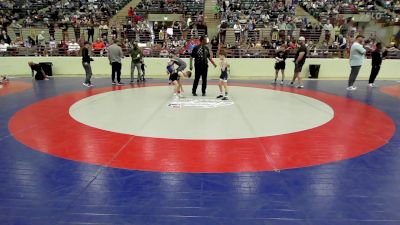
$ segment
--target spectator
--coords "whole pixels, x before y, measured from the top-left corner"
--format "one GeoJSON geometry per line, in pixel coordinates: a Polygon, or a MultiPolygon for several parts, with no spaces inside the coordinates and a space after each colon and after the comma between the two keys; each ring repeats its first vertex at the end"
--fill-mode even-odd
{"type": "Polygon", "coordinates": [[[79,20],[75,21],[72,25],[74,30],[75,37],[75,40],[80,40],[81,36],[81,29],[79,20]]]}
{"type": "Polygon", "coordinates": [[[93,20],[91,20],[89,24],[87,29],[88,33],[88,42],[90,42],[90,39],[92,43],[94,39],[94,32],[95,28],[94,30],[95,25],[93,20]]]}
{"type": "Polygon", "coordinates": [[[67,41],[69,40],[68,25],[66,21],[65,21],[61,24],[62,34],[63,41],[67,41]]]}
{"type": "Polygon", "coordinates": [[[92,50],[94,54],[98,55],[103,56],[103,54],[105,50],[106,46],[104,42],[99,38],[98,37],[96,41],[92,43],[92,50]]]}
{"type": "Polygon", "coordinates": [[[12,20],[12,22],[11,26],[13,29],[16,37],[20,37],[21,36],[22,26],[15,21],[17,20],[12,20]]]}
{"type": "Polygon", "coordinates": [[[235,37],[235,41],[238,42],[240,41],[240,38],[242,30],[241,26],[239,22],[240,21],[237,21],[233,28],[234,30],[235,37]]]}
{"type": "Polygon", "coordinates": [[[78,56],[80,49],[80,47],[78,43],[74,40],[72,40],[69,44],[68,42],[68,47],[67,54],[69,55],[73,55],[78,56]]]}
{"type": "Polygon", "coordinates": [[[5,43],[4,40],[0,40],[0,53],[1,55],[5,55],[5,53],[6,53],[9,46],[9,44],[5,43]]]}
{"type": "Polygon", "coordinates": [[[41,56],[42,55],[43,55],[45,47],[45,36],[44,38],[45,31],[41,31],[37,36],[37,55],[41,56]]]}
{"type": "Polygon", "coordinates": [[[339,52],[339,57],[344,58],[344,53],[347,47],[347,41],[345,37],[341,34],[340,34],[338,38],[339,52]]]}
{"type": "Polygon", "coordinates": [[[11,44],[11,39],[9,35],[8,35],[6,30],[2,30],[0,38],[0,42],[1,40],[5,43],[9,45],[11,44]]]}

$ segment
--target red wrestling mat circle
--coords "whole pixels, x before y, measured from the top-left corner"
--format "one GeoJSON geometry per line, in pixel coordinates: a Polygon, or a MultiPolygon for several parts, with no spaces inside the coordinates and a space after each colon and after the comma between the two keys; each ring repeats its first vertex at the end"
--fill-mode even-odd
{"type": "MultiPolygon", "coordinates": [[[[72,104],[86,97],[105,92],[124,89],[129,87],[107,87],[75,92],[55,97],[35,103],[17,112],[9,122],[9,130],[16,139],[27,146],[38,151],[67,159],[93,164],[117,168],[152,171],[169,172],[208,172],[212,173],[233,172],[252,172],[305,167],[338,161],[359,156],[374,150],[387,143],[395,131],[395,126],[391,118],[381,111],[366,104],[339,96],[308,90],[300,90],[282,87],[275,90],[295,93],[314,98],[326,103],[332,107],[335,113],[334,118],[322,126],[299,132],[275,136],[255,138],[220,140],[183,140],[143,137],[111,132],[87,126],[72,119],[69,114],[69,109],[72,104]],[[380,121],[373,123],[369,121],[380,121]]],[[[232,84],[238,86],[273,89],[269,86],[252,84],[232,84]]],[[[159,86],[162,84],[153,84],[145,86],[159,86]]]]}
{"type": "Polygon", "coordinates": [[[396,84],[398,85],[393,85],[389,86],[381,87],[379,90],[384,93],[390,95],[394,97],[400,98],[400,84],[396,84]]]}

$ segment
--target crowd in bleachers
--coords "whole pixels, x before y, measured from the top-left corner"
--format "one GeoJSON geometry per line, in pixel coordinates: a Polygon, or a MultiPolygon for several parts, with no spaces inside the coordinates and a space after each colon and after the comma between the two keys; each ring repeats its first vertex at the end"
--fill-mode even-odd
{"type": "MultiPolygon", "coordinates": [[[[181,56],[188,56],[193,48],[198,42],[199,35],[207,34],[208,27],[204,22],[204,1],[191,1],[190,4],[197,4],[199,7],[188,14],[184,14],[178,21],[169,21],[150,22],[146,20],[146,13],[153,12],[151,7],[163,4],[163,11],[160,7],[159,12],[165,13],[177,6],[188,6],[186,1],[143,1],[134,9],[129,9],[126,21],[109,24],[108,19],[104,20],[96,17],[96,13],[88,15],[78,13],[82,8],[82,12],[91,12],[93,1],[65,1],[64,5],[60,6],[58,0],[54,0],[50,7],[41,10],[52,12],[65,8],[69,8],[55,18],[53,13],[48,14],[42,21],[48,29],[22,37],[21,28],[27,24],[19,24],[16,17],[9,17],[14,13],[10,12],[0,20],[12,25],[3,28],[0,38],[0,55],[35,55],[39,56],[64,55],[75,56],[80,54],[80,49],[86,40],[92,42],[92,48],[94,56],[106,56],[107,48],[114,39],[119,39],[122,46],[126,52],[134,42],[139,43],[143,48],[146,56],[167,56],[170,51],[178,52],[181,56]],[[57,41],[55,33],[56,28],[61,28],[61,36],[57,41]],[[15,38],[11,39],[8,33],[15,32],[15,38]],[[68,30],[72,30],[74,34],[71,38],[68,30]]],[[[329,19],[313,24],[306,19],[295,16],[295,7],[288,3],[275,0],[271,1],[261,0],[256,1],[250,0],[228,0],[226,1],[219,1],[214,10],[215,18],[219,18],[221,22],[218,28],[218,37],[210,37],[211,51],[216,55],[221,48],[225,49],[229,57],[272,57],[276,49],[284,47],[289,49],[294,49],[296,37],[302,36],[306,38],[311,57],[345,57],[350,46],[353,37],[362,32],[349,21],[343,20],[340,24],[329,19]],[[227,30],[234,33],[234,41],[230,43],[226,42],[227,30]],[[325,41],[319,41],[322,34],[325,41]]],[[[116,9],[122,6],[125,0],[115,1],[116,5],[104,5],[108,0],[94,1],[98,5],[97,9],[104,15],[110,16],[114,14],[116,9]]],[[[377,41],[373,35],[368,35],[367,42],[372,52],[377,41]]],[[[388,46],[391,52],[398,52],[397,43],[388,46]]],[[[8,8],[10,10],[11,3],[3,1],[8,8]]],[[[332,1],[325,1],[326,5],[332,1]]],[[[335,7],[330,11],[340,8],[335,7]]],[[[27,15],[32,15],[30,11],[27,15]]]]}

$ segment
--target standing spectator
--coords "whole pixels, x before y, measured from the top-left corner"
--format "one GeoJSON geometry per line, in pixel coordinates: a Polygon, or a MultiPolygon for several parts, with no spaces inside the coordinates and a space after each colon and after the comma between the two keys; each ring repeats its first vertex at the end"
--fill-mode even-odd
{"type": "Polygon", "coordinates": [[[239,42],[240,40],[241,33],[242,29],[240,24],[239,21],[237,21],[233,28],[234,29],[235,39],[236,42],[239,42]]]}
{"type": "Polygon", "coordinates": [[[328,21],[323,27],[323,29],[325,33],[325,42],[326,40],[329,44],[329,40],[330,41],[333,29],[333,27],[329,20],[328,21]]]}
{"type": "Polygon", "coordinates": [[[386,52],[382,52],[382,45],[381,43],[377,43],[376,45],[376,49],[372,52],[372,67],[369,79],[369,87],[376,87],[376,85],[374,83],[375,80],[380,70],[380,69],[382,62],[382,61],[386,55],[386,52]]]}
{"type": "Polygon", "coordinates": [[[301,74],[302,68],[306,60],[308,51],[306,46],[305,45],[305,38],[301,36],[300,38],[299,36],[299,47],[297,50],[294,61],[295,65],[294,74],[293,78],[290,84],[292,87],[297,77],[299,83],[297,87],[298,88],[304,88],[303,84],[302,83],[301,74]]]}
{"type": "Polygon", "coordinates": [[[341,34],[340,34],[338,38],[339,50],[339,55],[340,53],[339,57],[344,58],[344,53],[347,47],[347,41],[345,37],[341,34]]]}
{"type": "Polygon", "coordinates": [[[55,28],[54,23],[50,22],[52,23],[48,23],[47,25],[49,32],[50,37],[56,38],[55,37],[55,28]]]}
{"type": "Polygon", "coordinates": [[[68,25],[66,21],[64,22],[63,22],[61,26],[62,32],[63,41],[65,42],[65,41],[69,40],[69,38],[68,25]]]}
{"type": "Polygon", "coordinates": [[[9,46],[9,44],[5,43],[4,40],[0,40],[0,55],[4,55],[6,53],[9,46]]]}
{"type": "Polygon", "coordinates": [[[111,76],[112,80],[112,85],[123,85],[123,83],[121,81],[121,73],[122,61],[121,61],[124,57],[122,49],[118,44],[118,40],[114,40],[114,42],[108,49],[108,57],[110,64],[112,67],[112,72],[111,76]],[[117,84],[115,81],[115,75],[117,78],[117,84]]]}
{"type": "Polygon", "coordinates": [[[0,35],[0,40],[2,40],[9,45],[11,44],[11,39],[9,35],[7,34],[6,30],[2,30],[1,37],[0,35]]]}
{"type": "Polygon", "coordinates": [[[207,40],[204,36],[200,36],[200,40],[201,44],[195,47],[193,50],[191,54],[190,61],[190,70],[194,69],[193,68],[192,63],[194,57],[195,61],[195,77],[193,85],[192,92],[193,96],[198,96],[196,95],[197,87],[201,76],[202,82],[202,96],[206,95],[207,82],[208,66],[208,59],[216,68],[216,65],[212,58],[211,58],[209,50],[207,46],[206,47],[207,41],[207,40]]]}
{"type": "Polygon", "coordinates": [[[45,46],[45,36],[44,38],[45,31],[41,31],[37,36],[37,53],[39,56],[43,54],[45,46]]]}
{"type": "Polygon", "coordinates": [[[356,36],[356,40],[351,47],[350,54],[350,60],[351,72],[349,78],[347,90],[348,90],[352,91],[357,89],[357,87],[353,86],[361,67],[364,62],[364,59],[366,51],[362,45],[365,38],[361,35],[356,36]]]}
{"type": "Polygon", "coordinates": [[[101,23],[99,27],[100,37],[104,38],[102,37],[106,36],[107,38],[108,34],[108,29],[109,29],[107,24],[104,24],[104,23],[102,20],[101,23]]]}
{"type": "Polygon", "coordinates": [[[128,17],[130,21],[133,17],[134,15],[134,13],[133,9],[131,6],[128,11],[128,17]]]}
{"type": "Polygon", "coordinates": [[[79,21],[75,21],[77,22],[73,23],[73,27],[76,41],[77,40],[80,40],[81,36],[80,32],[81,33],[80,21],[79,23],[79,21]]]}
{"type": "Polygon", "coordinates": [[[221,43],[224,44],[225,44],[226,34],[228,26],[227,22],[224,20],[222,20],[220,26],[219,32],[220,36],[220,38],[219,38],[221,43]]]}
{"type": "Polygon", "coordinates": [[[92,19],[89,24],[87,29],[88,33],[88,42],[90,42],[90,39],[92,43],[94,40],[94,32],[95,28],[94,30],[95,25],[93,21],[92,19]]]}
{"type": "Polygon", "coordinates": [[[83,43],[85,44],[83,48],[82,49],[82,64],[85,71],[86,77],[84,82],[83,85],[87,87],[91,87],[93,86],[91,82],[92,72],[90,62],[94,60],[90,57],[89,52],[90,43],[88,42],[83,43]]]}
{"type": "Polygon", "coordinates": [[[12,20],[12,22],[11,26],[13,29],[16,37],[20,37],[21,36],[22,26],[15,21],[17,20],[12,20]]]}
{"type": "Polygon", "coordinates": [[[131,69],[130,76],[131,74],[131,79],[130,84],[134,83],[134,73],[136,67],[137,71],[138,71],[137,82],[140,82],[141,78],[141,66],[143,58],[143,54],[139,47],[138,47],[137,43],[134,43],[132,48],[130,51],[130,55],[132,59],[131,64],[131,69]]]}

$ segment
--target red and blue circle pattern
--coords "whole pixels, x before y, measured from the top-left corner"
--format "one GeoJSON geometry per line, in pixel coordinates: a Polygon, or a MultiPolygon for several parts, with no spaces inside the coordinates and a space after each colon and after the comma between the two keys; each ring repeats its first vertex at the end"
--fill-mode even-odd
{"type": "MultiPolygon", "coordinates": [[[[334,109],[334,118],[322,126],[299,132],[275,136],[239,139],[219,140],[183,140],[145,137],[116,133],[91,127],[74,120],[69,114],[70,106],[81,99],[97,94],[126,88],[107,87],[74,92],[50,98],[33,104],[17,112],[9,122],[9,130],[16,139],[31,148],[44,153],[67,159],[110,167],[137,170],[169,172],[205,172],[209,173],[266,171],[305,167],[322,164],[353,158],[372,151],[386,144],[395,132],[395,126],[391,118],[381,111],[369,105],[353,100],[330,94],[307,90],[295,90],[288,88],[282,88],[276,91],[292,92],[314,98],[324,102],[334,109]],[[373,124],[369,121],[380,121],[373,124]]],[[[271,89],[273,87],[254,84],[234,84],[240,86],[271,89]]],[[[152,84],[146,86],[159,86],[162,84],[152,84]]]]}

